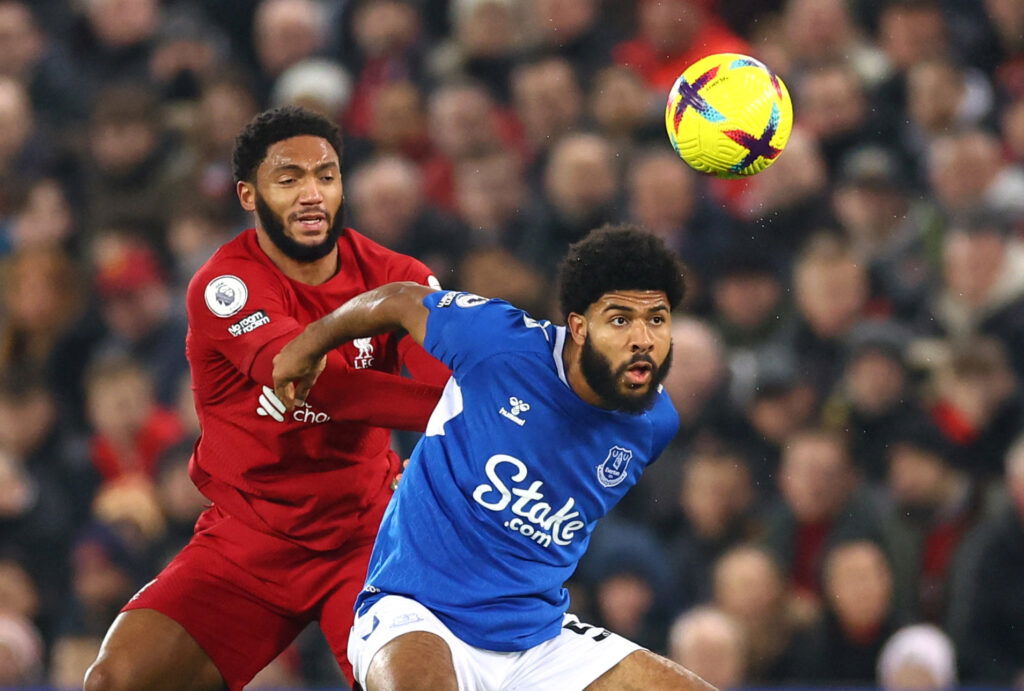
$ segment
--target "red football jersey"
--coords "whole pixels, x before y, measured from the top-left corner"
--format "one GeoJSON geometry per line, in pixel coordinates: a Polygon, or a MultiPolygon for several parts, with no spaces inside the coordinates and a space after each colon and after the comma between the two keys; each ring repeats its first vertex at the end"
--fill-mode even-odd
{"type": "Polygon", "coordinates": [[[306,326],[360,293],[393,281],[434,282],[427,267],[417,260],[389,250],[348,228],[339,239],[339,272],[325,283],[314,287],[286,277],[259,247],[255,230],[250,228],[220,248],[191,280],[187,294],[188,331],[186,349],[201,432],[190,465],[190,475],[201,492],[222,509],[260,531],[278,535],[317,550],[335,549],[360,531],[360,516],[367,508],[387,498],[400,461],[390,448],[390,427],[422,431],[439,396],[448,372],[408,338],[385,334],[348,343],[328,354],[328,365],[302,407],[286,413],[272,390],[272,361],[277,352],[306,326]],[[415,376],[430,380],[429,384],[398,376],[404,361],[415,376]]]}

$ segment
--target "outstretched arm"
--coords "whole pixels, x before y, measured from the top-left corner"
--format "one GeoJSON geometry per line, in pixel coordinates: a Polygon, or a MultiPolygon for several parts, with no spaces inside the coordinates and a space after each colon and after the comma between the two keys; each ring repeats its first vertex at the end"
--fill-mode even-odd
{"type": "Polygon", "coordinates": [[[424,297],[436,291],[432,288],[411,282],[399,282],[384,285],[355,297],[321,319],[308,325],[301,334],[286,345],[274,358],[273,380],[275,392],[280,400],[290,409],[303,402],[323,367],[322,361],[331,350],[356,338],[366,337],[390,331],[404,330],[421,346],[425,337],[428,309],[421,303],[424,297]]]}

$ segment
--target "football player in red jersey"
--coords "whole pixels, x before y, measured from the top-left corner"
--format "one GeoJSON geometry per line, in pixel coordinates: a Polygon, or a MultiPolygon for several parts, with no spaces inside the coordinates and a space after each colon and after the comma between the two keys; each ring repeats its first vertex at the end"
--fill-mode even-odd
{"type": "Polygon", "coordinates": [[[340,136],[334,124],[308,111],[288,106],[259,114],[236,139],[233,163],[241,207],[255,214],[256,225],[222,246],[192,279],[187,292],[188,333],[186,347],[201,430],[190,465],[191,478],[212,504],[200,517],[192,540],[164,570],[129,601],[111,627],[85,680],[85,689],[239,689],[287,646],[308,623],[317,619],[346,677],[352,678],[346,650],[355,597],[362,585],[374,538],[400,468],[387,427],[423,431],[449,373],[409,339],[385,335],[348,343],[323,358],[322,386],[298,409],[287,410],[272,390],[272,357],[307,325],[361,292],[395,281],[438,284],[423,263],[384,248],[342,224],[343,189],[340,171],[340,136]],[[403,364],[419,381],[400,377],[403,364]]]}

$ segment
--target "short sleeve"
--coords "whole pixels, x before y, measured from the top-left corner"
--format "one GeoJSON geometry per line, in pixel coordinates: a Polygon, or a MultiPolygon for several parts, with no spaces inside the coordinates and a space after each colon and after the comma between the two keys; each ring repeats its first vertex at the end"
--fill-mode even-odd
{"type": "Polygon", "coordinates": [[[525,313],[504,301],[485,298],[471,293],[452,291],[438,291],[425,297],[422,302],[429,310],[424,346],[425,350],[450,368],[456,375],[497,354],[520,349],[516,342],[521,340],[526,330],[524,317],[525,313]]]}

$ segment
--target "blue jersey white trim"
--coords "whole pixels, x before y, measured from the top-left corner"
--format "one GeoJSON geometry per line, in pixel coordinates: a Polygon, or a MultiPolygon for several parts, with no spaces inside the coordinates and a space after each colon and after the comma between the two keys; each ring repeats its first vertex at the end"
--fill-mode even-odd
{"type": "Polygon", "coordinates": [[[507,303],[458,292],[436,292],[422,300],[429,311],[424,347],[452,369],[453,375],[385,515],[370,564],[367,585],[356,604],[360,612],[385,593],[413,598],[434,612],[455,634],[472,646],[497,651],[521,651],[557,636],[568,604],[567,582],[587,546],[594,526],[636,482],[643,469],[658,456],[678,428],[678,418],[666,393],[659,394],[652,409],[638,416],[588,405],[568,385],[562,361],[566,330],[532,318],[507,303]]]}

